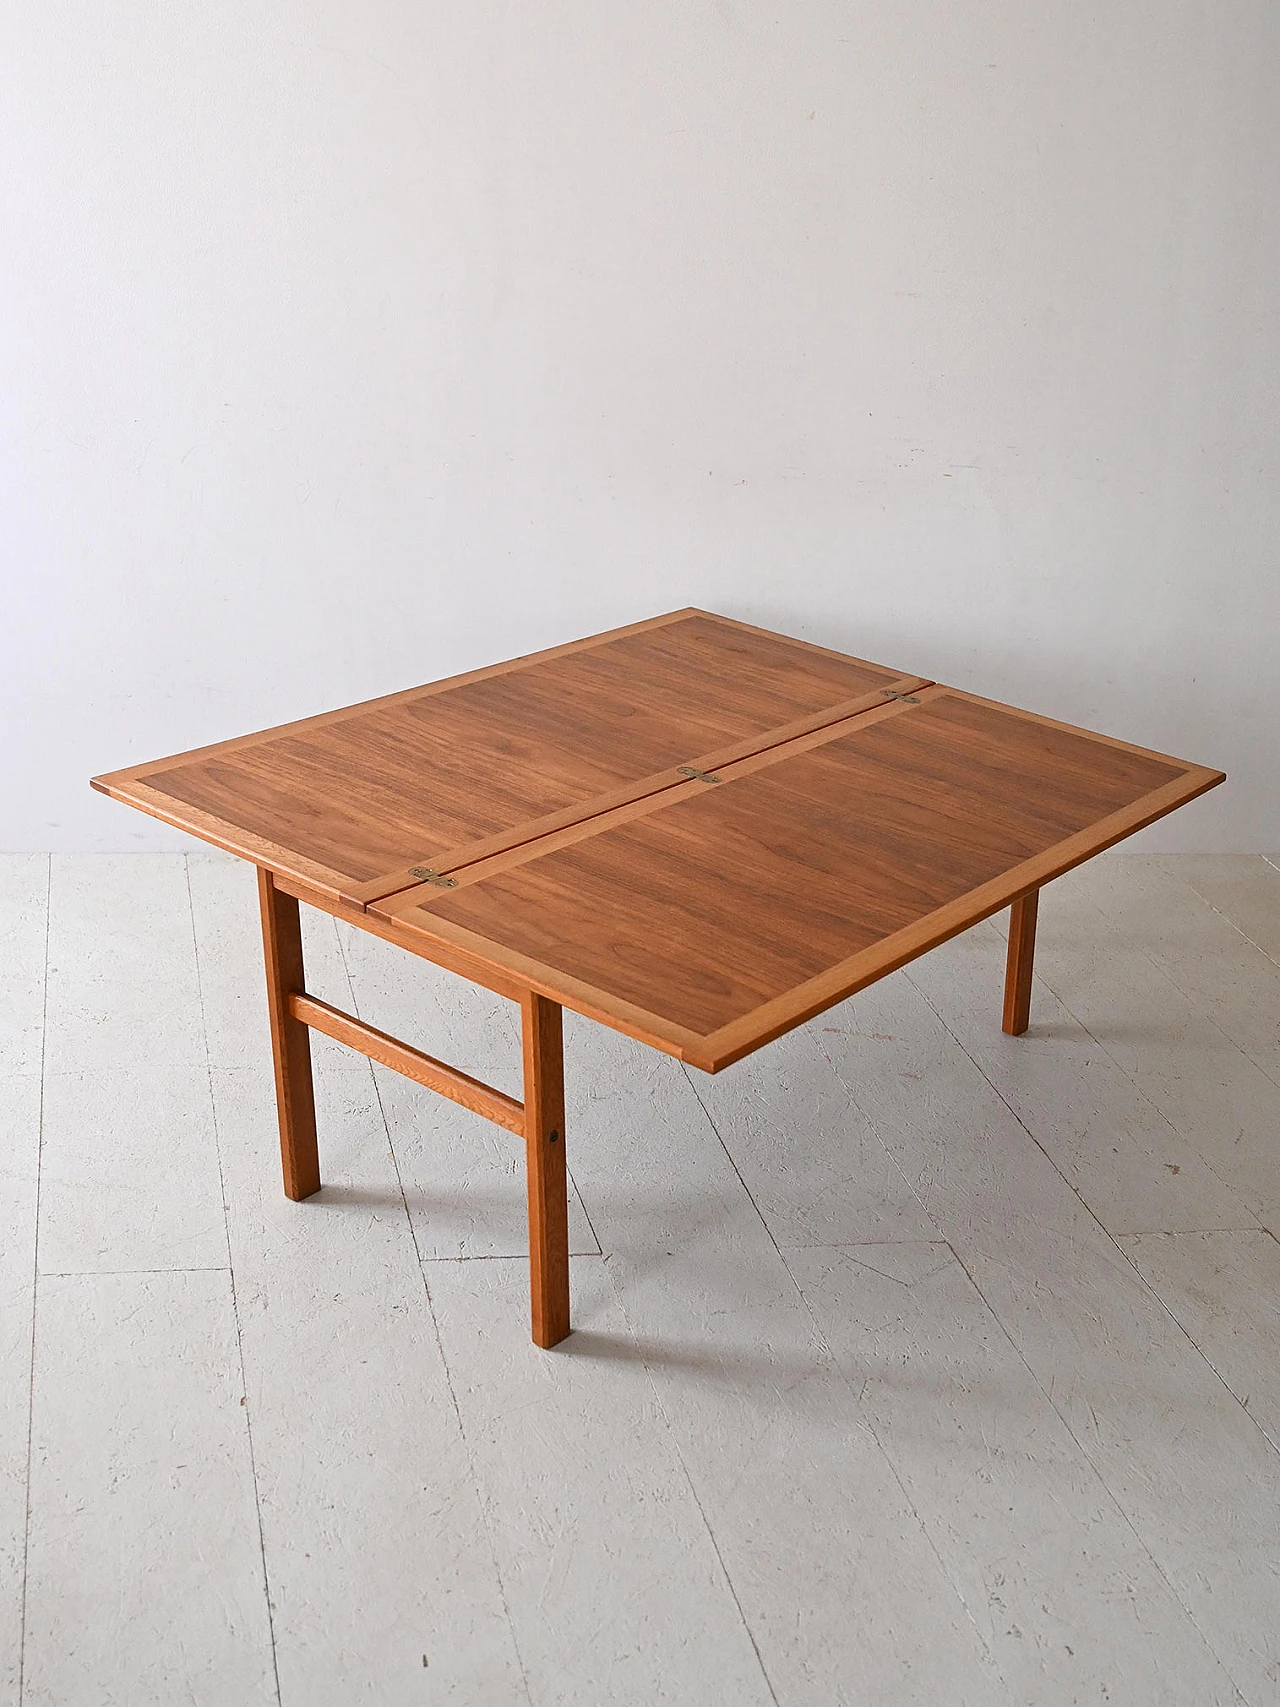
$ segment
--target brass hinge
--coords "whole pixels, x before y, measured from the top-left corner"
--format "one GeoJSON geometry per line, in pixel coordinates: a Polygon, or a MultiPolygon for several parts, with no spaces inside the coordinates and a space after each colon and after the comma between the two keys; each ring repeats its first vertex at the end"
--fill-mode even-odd
{"type": "Polygon", "coordinates": [[[678,774],[691,779],[699,780],[706,783],[719,783],[724,779],[689,766],[676,767],[678,774]]]}
{"type": "Polygon", "coordinates": [[[891,699],[914,705],[921,703],[918,697],[893,690],[881,690],[882,695],[891,699]]]}
{"type": "Polygon", "coordinates": [[[441,887],[448,888],[457,887],[456,880],[440,873],[433,868],[425,867],[410,868],[410,875],[423,881],[441,887]]]}

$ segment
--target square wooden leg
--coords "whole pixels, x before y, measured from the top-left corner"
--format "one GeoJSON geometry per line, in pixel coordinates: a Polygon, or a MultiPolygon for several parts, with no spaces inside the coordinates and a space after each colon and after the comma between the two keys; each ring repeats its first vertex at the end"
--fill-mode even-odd
{"type": "Polygon", "coordinates": [[[564,1134],[562,1011],[559,1005],[531,991],[523,998],[522,1017],[532,1333],[534,1343],[545,1349],[556,1345],[570,1333],[567,1185],[564,1134]]]}
{"type": "Polygon", "coordinates": [[[1010,1035],[1020,1035],[1026,1031],[1029,1023],[1036,925],[1039,889],[1015,900],[1011,906],[1003,1019],[1003,1031],[1010,1035]]]}
{"type": "Polygon", "coordinates": [[[260,868],[258,876],[283,1173],[284,1192],[290,1199],[301,1200],[321,1189],[311,1060],[308,1027],[289,1013],[289,995],[304,992],[303,961],[298,900],[275,887],[271,872],[260,868]]]}

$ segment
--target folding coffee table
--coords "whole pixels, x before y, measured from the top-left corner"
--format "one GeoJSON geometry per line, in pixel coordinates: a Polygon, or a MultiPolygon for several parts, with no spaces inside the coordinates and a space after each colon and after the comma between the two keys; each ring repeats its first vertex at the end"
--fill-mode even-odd
{"type": "Polygon", "coordinates": [[[683,610],[496,666],[94,779],[94,787],[255,863],[258,870],[285,1193],[303,1200],[321,1187],[308,1034],[315,1028],[502,1125],[526,1142],[533,1340],[550,1348],[570,1332],[561,1007],[566,1006],[713,1074],[993,913],[1012,906],[1003,1025],[1014,1036],[1027,1028],[1039,887],[1224,780],[1223,774],[697,609],[683,610]],[[520,1102],[322,1002],[305,990],[298,904],[302,900],[521,1004],[525,1100],[520,1102]]]}

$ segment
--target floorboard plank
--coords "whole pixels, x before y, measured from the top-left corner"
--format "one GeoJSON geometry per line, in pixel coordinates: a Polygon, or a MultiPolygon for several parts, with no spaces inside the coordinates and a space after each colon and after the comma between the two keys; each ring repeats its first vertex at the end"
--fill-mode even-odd
{"type": "Polygon", "coordinates": [[[200,988],[183,856],[122,855],[86,860],[54,858],[50,902],[49,1042],[45,1074],[40,1243],[41,1270],[48,1273],[227,1267],[223,1206],[201,1023],[200,988]]]}
{"type": "Polygon", "coordinates": [[[651,1701],[693,1707],[714,1699],[764,1707],[771,1696],[654,1392],[597,1256],[575,1264],[575,1332],[550,1355],[540,1352],[528,1340],[526,1264],[515,1261],[438,1262],[425,1265],[471,1452],[475,1458],[534,1703],[613,1707],[651,1701]]]}
{"type": "Polygon", "coordinates": [[[44,1086],[44,1129],[40,1221],[40,1268],[44,1274],[228,1267],[228,1258],[221,1184],[207,1072],[201,1063],[172,1064],[151,1059],[144,1043],[130,1069],[49,1075],[44,1086]]]}
{"type": "MultiPolygon", "coordinates": [[[[1255,1226],[1257,1218],[1245,1200],[1231,1189],[1042,983],[1036,985],[1031,1029],[1020,1038],[1007,1037],[993,1021],[1004,965],[1004,944],[994,930],[979,927],[912,964],[907,976],[1092,1212],[1112,1232],[1255,1226]]],[[[1057,898],[1052,885],[1043,896],[1042,914],[1051,913],[1057,898]]]]}
{"type": "Polygon", "coordinates": [[[34,854],[0,854],[0,1707],[17,1707],[19,1696],[28,1455],[28,1437],[35,1256],[49,876],[49,856],[34,854]]]}
{"type": "Polygon", "coordinates": [[[693,1069],[687,1076],[699,1102],[727,1142],[762,1218],[781,1243],[825,1245],[842,1238],[865,1243],[900,1240],[926,1242],[936,1234],[922,1206],[846,1086],[834,1074],[821,1070],[823,1042],[849,1024],[848,1005],[831,1011],[712,1078],[693,1069]]]}
{"type": "Polygon", "coordinates": [[[40,1113],[40,1081],[37,1074],[0,1075],[0,1705],[18,1707],[28,1460],[28,1437],[34,1291],[36,1212],[40,1113]]]}
{"type": "Polygon", "coordinates": [[[1280,1450],[1280,1369],[1276,1354],[1280,1341],[1280,1246],[1272,1235],[1261,1231],[1137,1235],[1120,1239],[1121,1246],[1217,1373],[1280,1450]]]}
{"type": "MultiPolygon", "coordinates": [[[[1280,965],[1197,892],[1168,860],[1126,859],[1101,860],[1073,875],[1071,883],[1097,906],[1109,922],[1152,959],[1168,979],[1274,1082],[1280,1087],[1280,965]]],[[[1276,873],[1274,910],[1280,917],[1280,873],[1276,873]]]]}
{"type": "Polygon", "coordinates": [[[1155,856],[1150,863],[1186,883],[1225,917],[1266,955],[1280,966],[1280,855],[1269,859],[1260,855],[1181,855],[1155,856]]]}
{"type": "Polygon", "coordinates": [[[519,1663],[426,1292],[370,1078],[327,1069],[317,1071],[317,1105],[325,1134],[325,1187],[304,1203],[289,1202],[279,1189],[272,1082],[257,1070],[217,1071],[214,1083],[247,1386],[284,1707],[396,1707],[419,1702],[516,1703],[524,1699],[519,1663]]]}
{"type": "Polygon", "coordinates": [[[17,1075],[39,1074],[41,1068],[44,1016],[49,877],[49,856],[33,854],[0,854],[0,1070],[17,1075]]]}
{"type": "Polygon", "coordinates": [[[787,1262],[973,1617],[1007,1679],[1014,1700],[1049,1707],[1113,1700],[1137,1707],[1236,1702],[1238,1695],[959,1263],[946,1245],[881,1244],[790,1249],[787,1262]]]}
{"type": "MultiPolygon", "coordinates": [[[[886,1459],[824,1346],[772,1240],[679,1067],[612,1033],[579,1021],[568,1028],[570,1118],[580,1133],[581,1185],[630,1329],[645,1356],[659,1399],[779,1702],[824,1706],[831,1702],[1004,1703],[1011,1698],[886,1459]]],[[[886,1203],[867,1213],[880,1225],[896,1211],[886,1203]]],[[[870,1171],[862,1186],[873,1197],[878,1176],[870,1171]]]]}
{"type": "Polygon", "coordinates": [[[1277,1169],[1275,1134],[1280,1128],[1280,1089],[1215,1023],[1160,970],[1144,947],[1113,927],[1084,890],[1065,881],[1055,887],[1052,904],[1043,910],[1037,954],[1037,974],[1158,1110],[1265,1226],[1280,1228],[1280,1173],[1277,1169]]]}
{"type": "Polygon", "coordinates": [[[54,855],[51,868],[46,1073],[56,1074],[118,1069],[140,1060],[204,1067],[205,1055],[185,867],[182,857],[155,853],[93,856],[54,855]]]}
{"type": "Polygon", "coordinates": [[[850,1086],[982,1294],[1218,1658],[1247,1698],[1272,1700],[1280,1667],[1280,1634],[1270,1614],[1280,1590],[1280,1484],[1268,1442],[1112,1241],[981,1077],[908,981],[887,981],[853,999],[857,1022],[832,1065],[850,1086]],[[868,1033],[894,1034],[904,1041],[892,1051],[859,1041],[868,1033]]]}
{"type": "Polygon", "coordinates": [[[29,1704],[99,1703],[133,1707],[170,1707],[177,1700],[204,1707],[276,1702],[271,1642],[229,1275],[205,1272],[42,1277],[37,1320],[25,1699],[29,1704]]]}

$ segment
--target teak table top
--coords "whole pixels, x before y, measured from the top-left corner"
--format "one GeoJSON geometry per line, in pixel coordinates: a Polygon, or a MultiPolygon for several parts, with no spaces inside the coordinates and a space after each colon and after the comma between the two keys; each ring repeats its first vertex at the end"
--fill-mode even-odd
{"type": "Polygon", "coordinates": [[[530,989],[714,1072],[1224,780],[1214,771],[711,614],[687,610],[400,694],[95,779],[95,787],[256,862],[302,899],[362,914],[369,928],[498,989],[530,989]]]}

